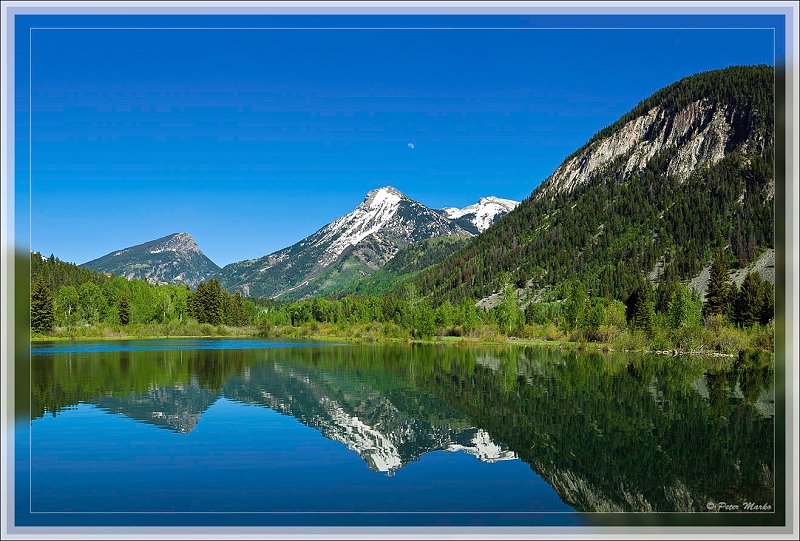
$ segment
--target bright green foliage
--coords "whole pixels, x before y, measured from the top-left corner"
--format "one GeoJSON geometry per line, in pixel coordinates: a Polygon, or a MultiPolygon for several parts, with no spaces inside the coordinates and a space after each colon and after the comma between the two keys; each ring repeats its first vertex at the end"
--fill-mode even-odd
{"type": "MultiPolygon", "coordinates": [[[[215,280],[199,285],[200,295],[194,294],[187,285],[155,285],[143,280],[127,280],[121,277],[109,276],[59,261],[55,258],[44,259],[38,254],[32,254],[31,263],[35,270],[34,281],[41,280],[44,284],[58,284],[55,306],[56,324],[69,328],[79,323],[102,323],[127,325],[157,323],[166,325],[171,323],[178,324],[185,322],[187,316],[197,313],[199,322],[209,322],[213,320],[235,326],[245,326],[254,323],[263,311],[251,300],[246,300],[238,293],[233,295],[221,289],[215,280]]],[[[273,306],[267,301],[258,301],[267,306],[273,306]]]]}
{"type": "Polygon", "coordinates": [[[476,329],[479,324],[479,320],[477,310],[475,303],[472,299],[464,298],[459,303],[456,312],[456,323],[460,325],[465,332],[468,333],[476,329]]]}
{"type": "Polygon", "coordinates": [[[612,300],[606,303],[605,310],[605,324],[613,326],[620,329],[625,328],[626,324],[626,308],[625,304],[617,300],[612,300]]]}
{"type": "Polygon", "coordinates": [[[54,305],[52,293],[42,278],[38,278],[33,284],[31,290],[31,311],[30,318],[32,330],[43,333],[52,330],[54,323],[54,305]]]}
{"type": "Polygon", "coordinates": [[[435,316],[428,301],[426,300],[420,300],[414,308],[414,314],[413,318],[414,324],[412,328],[412,333],[415,337],[422,338],[429,338],[433,336],[435,331],[435,316]]]}
{"type": "Polygon", "coordinates": [[[165,288],[159,288],[156,292],[156,298],[158,313],[158,320],[162,323],[166,323],[172,311],[172,297],[169,290],[165,288]]]}
{"type": "Polygon", "coordinates": [[[97,284],[93,282],[86,282],[80,286],[78,291],[79,299],[78,307],[82,318],[91,323],[99,322],[106,312],[107,308],[107,304],[106,300],[97,284]]]}
{"type": "Polygon", "coordinates": [[[588,299],[585,286],[577,280],[572,280],[566,284],[566,293],[563,305],[563,314],[564,324],[567,329],[575,329],[583,325],[583,321],[586,311],[586,307],[588,299]]]}
{"type": "Polygon", "coordinates": [[[446,329],[450,327],[453,323],[454,317],[454,311],[452,305],[446,301],[436,308],[435,313],[435,323],[437,328],[446,329]]]}
{"type": "Polygon", "coordinates": [[[56,302],[56,322],[62,325],[71,326],[77,321],[78,315],[78,292],[74,285],[67,285],[61,287],[58,291],[56,302]]]}
{"type": "Polygon", "coordinates": [[[122,294],[119,299],[117,305],[117,310],[119,321],[121,325],[127,325],[130,321],[130,306],[127,294],[122,294]]]}
{"type": "Polygon", "coordinates": [[[500,302],[495,308],[495,317],[500,331],[508,335],[522,322],[523,315],[519,307],[519,304],[514,286],[506,282],[500,292],[500,302]]]}
{"type": "Polygon", "coordinates": [[[680,284],[675,287],[667,307],[668,322],[671,328],[677,329],[682,325],[689,325],[693,326],[698,325],[702,322],[702,308],[696,293],[684,285],[680,284]]]}

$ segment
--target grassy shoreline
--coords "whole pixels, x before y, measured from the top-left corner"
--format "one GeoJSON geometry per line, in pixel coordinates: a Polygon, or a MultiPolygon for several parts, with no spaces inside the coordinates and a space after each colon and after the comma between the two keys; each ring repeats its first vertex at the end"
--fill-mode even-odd
{"type": "Polygon", "coordinates": [[[737,357],[736,353],[705,350],[690,351],[675,349],[667,350],[643,349],[616,349],[606,342],[575,342],[565,338],[549,339],[507,337],[503,339],[487,339],[459,336],[439,336],[428,339],[417,339],[382,337],[349,336],[326,334],[308,334],[300,336],[265,336],[256,328],[227,328],[228,333],[182,335],[178,334],[118,334],[98,336],[66,336],[61,333],[52,336],[37,334],[31,336],[30,343],[45,343],[49,342],[68,343],[103,341],[170,340],[221,339],[265,339],[284,342],[329,342],[355,344],[422,344],[461,347],[484,347],[488,346],[517,347],[545,347],[571,351],[595,351],[603,353],[619,352],[656,354],[674,356],[692,356],[737,357]]]}

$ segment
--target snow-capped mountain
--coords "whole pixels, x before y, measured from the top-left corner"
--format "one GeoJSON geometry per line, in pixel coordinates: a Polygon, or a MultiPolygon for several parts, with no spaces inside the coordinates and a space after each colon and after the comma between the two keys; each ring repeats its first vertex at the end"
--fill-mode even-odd
{"type": "Polygon", "coordinates": [[[115,251],[81,265],[102,272],[107,272],[130,279],[145,279],[152,283],[167,284],[184,284],[194,287],[201,281],[208,279],[219,271],[219,267],[203,254],[193,237],[189,233],[180,232],[138,245],[115,251]]]}
{"type": "Polygon", "coordinates": [[[328,439],[339,442],[360,456],[371,470],[391,475],[404,466],[433,451],[464,452],[488,463],[518,459],[517,455],[504,444],[495,440],[486,430],[470,424],[469,419],[449,410],[442,404],[420,396],[418,391],[411,388],[395,389],[389,396],[368,381],[353,378],[339,371],[310,370],[302,365],[273,362],[252,367],[247,381],[243,378],[231,378],[223,387],[224,396],[238,402],[265,406],[283,414],[292,416],[305,425],[317,430],[328,439]],[[419,404],[424,401],[429,409],[422,415],[419,409],[407,410],[408,404],[419,404]]]}
{"type": "Polygon", "coordinates": [[[82,265],[86,267],[128,278],[146,279],[152,283],[186,284],[195,288],[199,282],[215,277],[229,290],[240,290],[246,295],[288,298],[305,298],[333,290],[374,273],[401,251],[421,241],[438,237],[452,237],[467,238],[480,233],[516,206],[518,202],[494,197],[481,198],[478,203],[461,209],[453,208],[435,210],[409,198],[393,187],[387,186],[369,192],[361,203],[351,212],[328,224],[312,235],[291,246],[259,258],[230,264],[221,269],[203,254],[190,234],[183,232],[112,252],[82,265]]]}
{"type": "Polygon", "coordinates": [[[468,237],[472,233],[441,213],[409,198],[394,188],[386,186],[369,192],[363,201],[351,212],[325,226],[312,235],[291,246],[260,258],[231,264],[223,268],[220,279],[226,288],[242,290],[246,295],[277,297],[293,296],[293,292],[302,291],[302,296],[313,295],[317,290],[315,283],[332,280],[348,280],[369,274],[381,267],[402,249],[416,242],[433,237],[454,236],[468,237]],[[335,278],[329,271],[335,264],[336,268],[335,278]]]}
{"type": "Polygon", "coordinates": [[[496,221],[519,205],[519,202],[492,196],[480,198],[478,202],[463,208],[459,208],[449,207],[441,210],[448,218],[455,221],[464,228],[476,234],[484,231],[496,221]]]}

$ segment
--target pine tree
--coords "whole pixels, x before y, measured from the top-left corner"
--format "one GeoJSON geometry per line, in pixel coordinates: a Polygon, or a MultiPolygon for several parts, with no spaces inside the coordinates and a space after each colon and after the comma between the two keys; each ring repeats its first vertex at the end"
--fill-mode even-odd
{"type": "Polygon", "coordinates": [[[706,292],[705,311],[706,315],[725,315],[728,310],[730,293],[731,287],[727,275],[727,259],[723,250],[719,248],[714,255],[710,269],[710,275],[706,292]]]}
{"type": "Polygon", "coordinates": [[[206,295],[207,286],[206,282],[202,281],[198,285],[195,292],[190,295],[188,302],[189,315],[201,323],[206,321],[203,302],[206,295]]]}
{"type": "Polygon", "coordinates": [[[204,298],[201,300],[202,306],[202,310],[204,313],[206,322],[216,326],[222,323],[223,315],[223,298],[221,286],[215,278],[212,278],[207,284],[204,298]]]}
{"type": "Polygon", "coordinates": [[[31,291],[31,329],[35,331],[44,333],[52,330],[54,322],[55,312],[52,293],[41,276],[34,282],[31,291]]]}
{"type": "Polygon", "coordinates": [[[774,284],[767,282],[763,282],[763,295],[761,308],[761,312],[759,315],[760,324],[766,324],[775,317],[774,284]]]}
{"type": "Polygon", "coordinates": [[[628,297],[626,304],[626,316],[630,327],[643,330],[649,335],[653,333],[655,321],[655,305],[652,299],[653,295],[651,285],[640,276],[636,285],[628,297]]]}
{"type": "Polygon", "coordinates": [[[118,301],[117,309],[119,320],[121,325],[128,325],[130,320],[130,307],[128,297],[126,293],[123,293],[120,297],[118,301]]]}
{"type": "Polygon", "coordinates": [[[743,326],[750,326],[760,321],[763,313],[764,291],[764,285],[759,275],[755,272],[751,272],[745,278],[735,300],[734,311],[734,321],[743,326]]]}

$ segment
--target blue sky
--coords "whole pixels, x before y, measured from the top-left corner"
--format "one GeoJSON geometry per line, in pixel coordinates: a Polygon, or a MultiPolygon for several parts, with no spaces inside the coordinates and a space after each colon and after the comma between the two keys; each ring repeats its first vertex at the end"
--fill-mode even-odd
{"type": "MultiPolygon", "coordinates": [[[[522,200],[578,146],[656,90],[692,73],[739,64],[774,63],[772,30],[177,30],[72,30],[34,30],[32,34],[32,248],[79,264],[117,249],[183,230],[194,235],[204,252],[219,265],[261,256],[296,242],[356,206],[370,189],[390,184],[430,207],[465,206],[488,194],[522,200]]],[[[497,19],[472,18],[468,26],[498,26],[497,19]]],[[[505,19],[502,26],[531,26],[531,20],[505,19]]],[[[232,21],[213,17],[201,26],[227,26],[232,21]]],[[[595,26],[624,26],[632,21],[606,19],[595,26]]]]}

